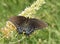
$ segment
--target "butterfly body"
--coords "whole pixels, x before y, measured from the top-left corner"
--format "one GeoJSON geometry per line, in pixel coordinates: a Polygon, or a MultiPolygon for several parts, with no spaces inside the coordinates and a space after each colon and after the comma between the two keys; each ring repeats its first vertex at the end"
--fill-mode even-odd
{"type": "Polygon", "coordinates": [[[23,16],[14,16],[10,18],[9,21],[10,21],[16,26],[18,33],[22,34],[24,31],[26,35],[30,35],[34,30],[43,28],[47,26],[48,25],[44,22],[40,20],[33,18],[31,18],[27,17],[27,18],[23,16]]]}

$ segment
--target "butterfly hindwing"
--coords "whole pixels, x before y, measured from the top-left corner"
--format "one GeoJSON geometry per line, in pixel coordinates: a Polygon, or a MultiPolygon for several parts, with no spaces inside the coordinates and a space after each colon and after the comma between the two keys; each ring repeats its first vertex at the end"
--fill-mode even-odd
{"type": "Polygon", "coordinates": [[[34,30],[34,28],[30,25],[27,26],[28,29],[25,30],[25,34],[28,35],[30,35],[34,30]]]}

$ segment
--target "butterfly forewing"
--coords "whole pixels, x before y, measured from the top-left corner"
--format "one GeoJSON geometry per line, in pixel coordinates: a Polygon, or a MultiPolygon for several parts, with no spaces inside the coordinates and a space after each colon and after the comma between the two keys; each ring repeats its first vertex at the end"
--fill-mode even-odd
{"type": "Polygon", "coordinates": [[[46,27],[48,25],[46,23],[41,20],[40,20],[33,18],[29,20],[29,23],[34,29],[39,28],[41,29],[42,28],[46,27]]]}
{"type": "Polygon", "coordinates": [[[23,24],[26,20],[26,18],[22,16],[14,16],[10,18],[9,21],[10,21],[14,24],[16,25],[14,26],[19,26],[23,24]]]}

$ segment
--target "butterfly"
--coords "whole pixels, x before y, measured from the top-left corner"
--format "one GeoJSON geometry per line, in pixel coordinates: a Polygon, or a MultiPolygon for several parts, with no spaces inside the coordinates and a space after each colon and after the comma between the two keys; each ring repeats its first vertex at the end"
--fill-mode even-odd
{"type": "Polygon", "coordinates": [[[10,18],[9,21],[11,21],[16,27],[19,34],[23,34],[22,33],[25,32],[24,34],[29,35],[33,32],[35,31],[33,30],[41,29],[45,27],[47,27],[47,23],[46,23],[41,20],[35,18],[31,18],[27,17],[27,18],[23,16],[14,16],[10,18]]]}

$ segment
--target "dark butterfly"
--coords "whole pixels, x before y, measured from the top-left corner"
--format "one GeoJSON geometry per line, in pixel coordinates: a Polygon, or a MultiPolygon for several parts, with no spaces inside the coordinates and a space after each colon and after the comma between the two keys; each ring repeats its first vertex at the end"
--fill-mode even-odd
{"type": "Polygon", "coordinates": [[[22,34],[24,31],[26,35],[30,35],[34,30],[40,29],[46,27],[48,25],[46,23],[40,20],[33,18],[31,18],[27,17],[27,18],[23,16],[14,16],[10,18],[9,21],[10,21],[16,26],[18,33],[22,34]]]}

